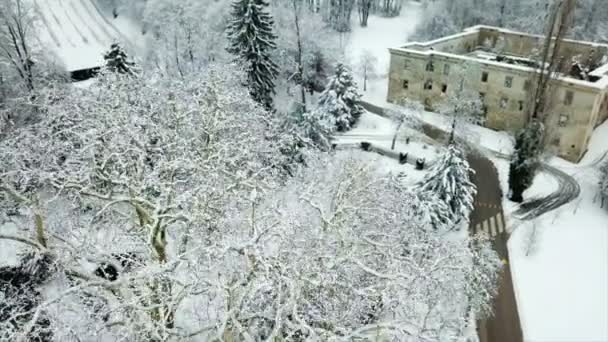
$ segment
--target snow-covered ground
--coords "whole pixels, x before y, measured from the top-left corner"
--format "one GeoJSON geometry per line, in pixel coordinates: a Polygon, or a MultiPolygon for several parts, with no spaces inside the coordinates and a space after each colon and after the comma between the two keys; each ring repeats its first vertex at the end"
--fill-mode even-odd
{"type": "MultiPolygon", "coordinates": [[[[356,145],[363,141],[372,143],[374,146],[378,146],[390,150],[392,142],[397,126],[394,122],[389,119],[382,117],[372,113],[366,112],[360,119],[355,127],[351,130],[344,134],[336,135],[335,142],[339,145],[355,145],[354,148],[358,148],[356,145]]],[[[440,148],[416,132],[410,132],[405,128],[401,128],[394,148],[396,152],[407,153],[410,158],[424,158],[429,165],[436,159],[440,148]],[[404,140],[406,136],[411,137],[410,143],[406,144],[404,140]]],[[[402,165],[396,160],[387,157],[379,156],[373,160],[383,164],[383,168],[388,172],[399,173],[403,173],[407,175],[407,181],[414,182],[420,179],[427,172],[424,170],[420,171],[415,169],[414,165],[408,164],[402,165]]],[[[361,153],[375,155],[375,153],[365,152],[361,153]]]]}
{"type": "MultiPolygon", "coordinates": [[[[373,15],[370,15],[367,27],[361,27],[356,16],[353,16],[353,30],[345,50],[346,56],[353,70],[357,70],[360,58],[363,52],[368,51],[372,53],[378,60],[375,66],[375,74],[368,80],[367,89],[364,93],[364,99],[377,104],[382,104],[378,101],[384,102],[386,98],[388,82],[387,82],[390,60],[389,48],[396,47],[403,45],[407,42],[408,36],[412,34],[419,20],[422,12],[420,3],[416,2],[407,2],[402,9],[400,16],[393,18],[385,18],[373,15]]],[[[362,89],[363,80],[361,75],[358,73],[356,79],[362,89]]]]}
{"type": "Polygon", "coordinates": [[[608,151],[608,121],[596,129],[590,144],[589,152],[578,165],[556,158],[551,161],[551,165],[558,167],[575,178],[581,186],[581,195],[577,200],[516,229],[509,243],[511,258],[511,264],[526,341],[579,341],[583,342],[608,341],[608,208],[601,208],[597,194],[597,160],[608,151]],[[534,226],[536,233],[531,252],[526,254],[534,226]]]}
{"type": "MultiPolygon", "coordinates": [[[[509,243],[512,270],[525,340],[531,342],[604,342],[608,340],[608,209],[600,209],[597,196],[597,161],[608,151],[608,122],[597,128],[590,144],[590,149],[581,163],[575,165],[558,158],[551,159],[549,163],[572,175],[581,185],[581,195],[577,200],[524,225],[518,225],[509,243]],[[536,227],[534,248],[527,249],[533,227],[536,227]]],[[[387,74],[390,57],[387,49],[405,43],[408,35],[414,30],[421,14],[418,4],[413,2],[405,6],[400,17],[388,19],[371,16],[367,29],[355,26],[347,50],[354,67],[362,51],[369,50],[378,58],[378,75],[369,81],[363,99],[371,103],[385,107],[392,107],[386,101],[388,81],[387,74]]],[[[511,154],[513,146],[513,138],[508,134],[470,125],[467,129],[469,140],[491,152],[511,154]]],[[[525,194],[527,198],[550,193],[558,187],[557,182],[548,175],[542,174],[536,178],[532,187],[525,194]]],[[[504,190],[507,189],[508,161],[493,155],[504,190]]],[[[441,127],[446,127],[447,121],[439,115],[425,112],[420,117],[425,121],[441,127]]],[[[394,130],[394,126],[387,124],[376,128],[380,132],[394,130]]],[[[507,212],[514,208],[512,204],[505,203],[507,212]]],[[[518,223],[508,219],[512,225],[518,223]]],[[[359,76],[358,82],[363,83],[359,76]]]]}
{"type": "Polygon", "coordinates": [[[141,29],[122,15],[114,19],[111,14],[103,12],[93,0],[31,0],[40,18],[39,23],[40,39],[43,46],[51,49],[68,71],[97,67],[103,64],[103,54],[108,51],[112,43],[119,42],[131,52],[138,51],[143,48],[145,40],[141,33],[141,29]]]}

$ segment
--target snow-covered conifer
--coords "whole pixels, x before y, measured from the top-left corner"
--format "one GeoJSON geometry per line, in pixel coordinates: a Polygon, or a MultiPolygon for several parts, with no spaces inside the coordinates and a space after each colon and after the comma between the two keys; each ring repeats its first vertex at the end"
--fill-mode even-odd
{"type": "Polygon", "coordinates": [[[422,194],[427,193],[435,196],[447,205],[449,212],[449,216],[455,224],[468,221],[468,217],[474,206],[474,198],[477,191],[469,176],[475,172],[465,158],[462,151],[454,144],[450,144],[445,152],[430,169],[428,174],[419,184],[419,189],[422,194]]]}
{"type": "Polygon", "coordinates": [[[129,59],[126,53],[119,43],[113,43],[109,51],[104,54],[105,65],[106,69],[112,72],[117,72],[123,74],[135,75],[135,63],[129,59]]]}
{"type": "Polygon", "coordinates": [[[364,111],[359,102],[361,96],[358,91],[356,83],[353,78],[349,69],[344,64],[340,63],[336,66],[335,74],[330,79],[326,88],[320,96],[318,106],[318,110],[322,110],[328,112],[334,117],[336,125],[338,131],[347,131],[353,126],[364,111]]]}
{"type": "Polygon", "coordinates": [[[542,151],[544,131],[544,124],[538,120],[533,120],[529,125],[517,133],[515,141],[515,150],[510,163],[509,174],[509,199],[515,202],[523,202],[523,192],[531,186],[540,162],[540,155],[542,151]]]}
{"type": "Polygon", "coordinates": [[[274,21],[267,8],[268,4],[265,0],[236,0],[232,5],[232,19],[228,31],[228,35],[230,42],[229,52],[237,56],[239,62],[244,63],[248,78],[248,86],[253,99],[267,108],[272,108],[272,96],[274,92],[274,80],[278,73],[278,68],[271,58],[272,50],[276,48],[275,40],[276,36],[273,32],[274,21]]]}

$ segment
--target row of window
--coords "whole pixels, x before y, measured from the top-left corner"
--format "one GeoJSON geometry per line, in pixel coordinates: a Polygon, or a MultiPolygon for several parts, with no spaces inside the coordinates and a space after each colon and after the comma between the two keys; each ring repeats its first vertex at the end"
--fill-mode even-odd
{"type": "MultiPolygon", "coordinates": [[[[569,115],[562,114],[559,118],[558,124],[562,127],[566,126],[569,120],[569,115]]],[[[507,108],[510,100],[506,97],[502,97],[499,102],[499,107],[503,109],[507,108]]],[[[424,84],[424,90],[432,90],[433,86],[432,80],[428,80],[424,84]]],[[[524,100],[517,100],[517,107],[519,111],[523,111],[525,106],[524,100]]],[[[485,104],[485,93],[481,92],[479,94],[481,102],[485,104]]],[[[409,81],[404,79],[403,84],[403,88],[408,90],[409,86],[409,81]]],[[[442,83],[441,88],[442,93],[446,93],[448,85],[442,83]]]]}
{"type": "MultiPolygon", "coordinates": [[[[573,104],[574,94],[572,91],[567,90],[564,97],[563,102],[564,105],[569,105],[573,104]]],[[[513,76],[505,76],[504,85],[505,88],[512,88],[514,79],[513,76]]],[[[481,77],[481,83],[487,83],[490,75],[488,71],[483,71],[481,77]]],[[[435,68],[433,61],[429,61],[426,65],[426,71],[430,72],[434,72],[435,68]]],[[[531,80],[525,80],[523,86],[523,91],[530,91],[531,87],[531,80]]],[[[450,64],[446,63],[443,66],[443,75],[449,75],[450,71],[450,64]]],[[[404,68],[408,69],[408,61],[404,59],[404,68]]],[[[428,90],[432,89],[432,84],[428,89],[428,90]]],[[[407,89],[407,88],[404,83],[404,88],[407,89]]],[[[447,88],[447,85],[441,88],[447,88]]],[[[425,85],[425,89],[427,89],[426,84],[425,85]]]]}

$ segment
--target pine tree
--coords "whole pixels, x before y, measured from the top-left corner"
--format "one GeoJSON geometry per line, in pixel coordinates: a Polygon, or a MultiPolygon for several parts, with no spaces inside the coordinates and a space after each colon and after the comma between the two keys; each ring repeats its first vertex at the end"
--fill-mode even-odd
{"type": "Polygon", "coordinates": [[[353,126],[364,111],[364,110],[359,104],[360,96],[356,83],[347,67],[340,63],[336,67],[335,73],[330,79],[325,89],[320,96],[318,105],[320,110],[330,113],[334,118],[338,131],[347,131],[353,126]]]}
{"type": "MultiPolygon", "coordinates": [[[[468,217],[474,206],[474,197],[477,191],[475,186],[470,179],[470,175],[474,174],[474,170],[470,167],[463,154],[454,144],[450,144],[446,151],[436,163],[432,166],[427,175],[418,186],[421,194],[424,196],[435,196],[448,206],[450,220],[455,224],[468,220],[468,217]]],[[[439,217],[446,215],[437,215],[439,217]]]]}
{"type": "Polygon", "coordinates": [[[515,143],[515,151],[510,164],[509,175],[509,200],[519,203],[523,201],[523,193],[527,188],[531,186],[539,164],[539,158],[542,151],[544,132],[544,126],[539,120],[533,120],[527,127],[518,132],[515,143]]]}
{"type": "Polygon", "coordinates": [[[277,37],[272,30],[274,20],[267,10],[268,4],[263,0],[236,0],[232,5],[232,21],[229,26],[228,33],[230,44],[228,51],[238,57],[238,61],[246,63],[246,68],[250,93],[253,99],[270,110],[272,106],[272,96],[274,92],[274,80],[278,74],[278,66],[270,59],[271,51],[277,47],[274,41],[277,37]]]}
{"type": "Polygon", "coordinates": [[[106,64],[105,67],[112,72],[117,72],[123,74],[135,75],[135,63],[129,60],[127,55],[123,48],[117,43],[113,43],[109,51],[103,56],[106,64]]]}

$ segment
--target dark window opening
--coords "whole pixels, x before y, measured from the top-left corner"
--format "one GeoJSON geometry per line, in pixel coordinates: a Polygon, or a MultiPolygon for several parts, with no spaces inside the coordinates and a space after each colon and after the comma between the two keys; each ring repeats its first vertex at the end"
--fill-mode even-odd
{"type": "Polygon", "coordinates": [[[488,82],[489,74],[488,72],[482,72],[482,77],[481,79],[483,83],[488,82]]]}
{"type": "Polygon", "coordinates": [[[574,93],[571,91],[566,91],[564,99],[564,104],[567,105],[571,105],[573,101],[574,93]]]}
{"type": "Polygon", "coordinates": [[[448,85],[446,84],[442,84],[442,93],[446,93],[447,91],[448,85]]]}
{"type": "Polygon", "coordinates": [[[403,89],[409,89],[409,80],[403,80],[403,89]]]}
{"type": "Polygon", "coordinates": [[[444,64],[444,68],[443,73],[445,75],[449,75],[450,71],[450,64],[446,64],[448,63],[444,64]]]}

